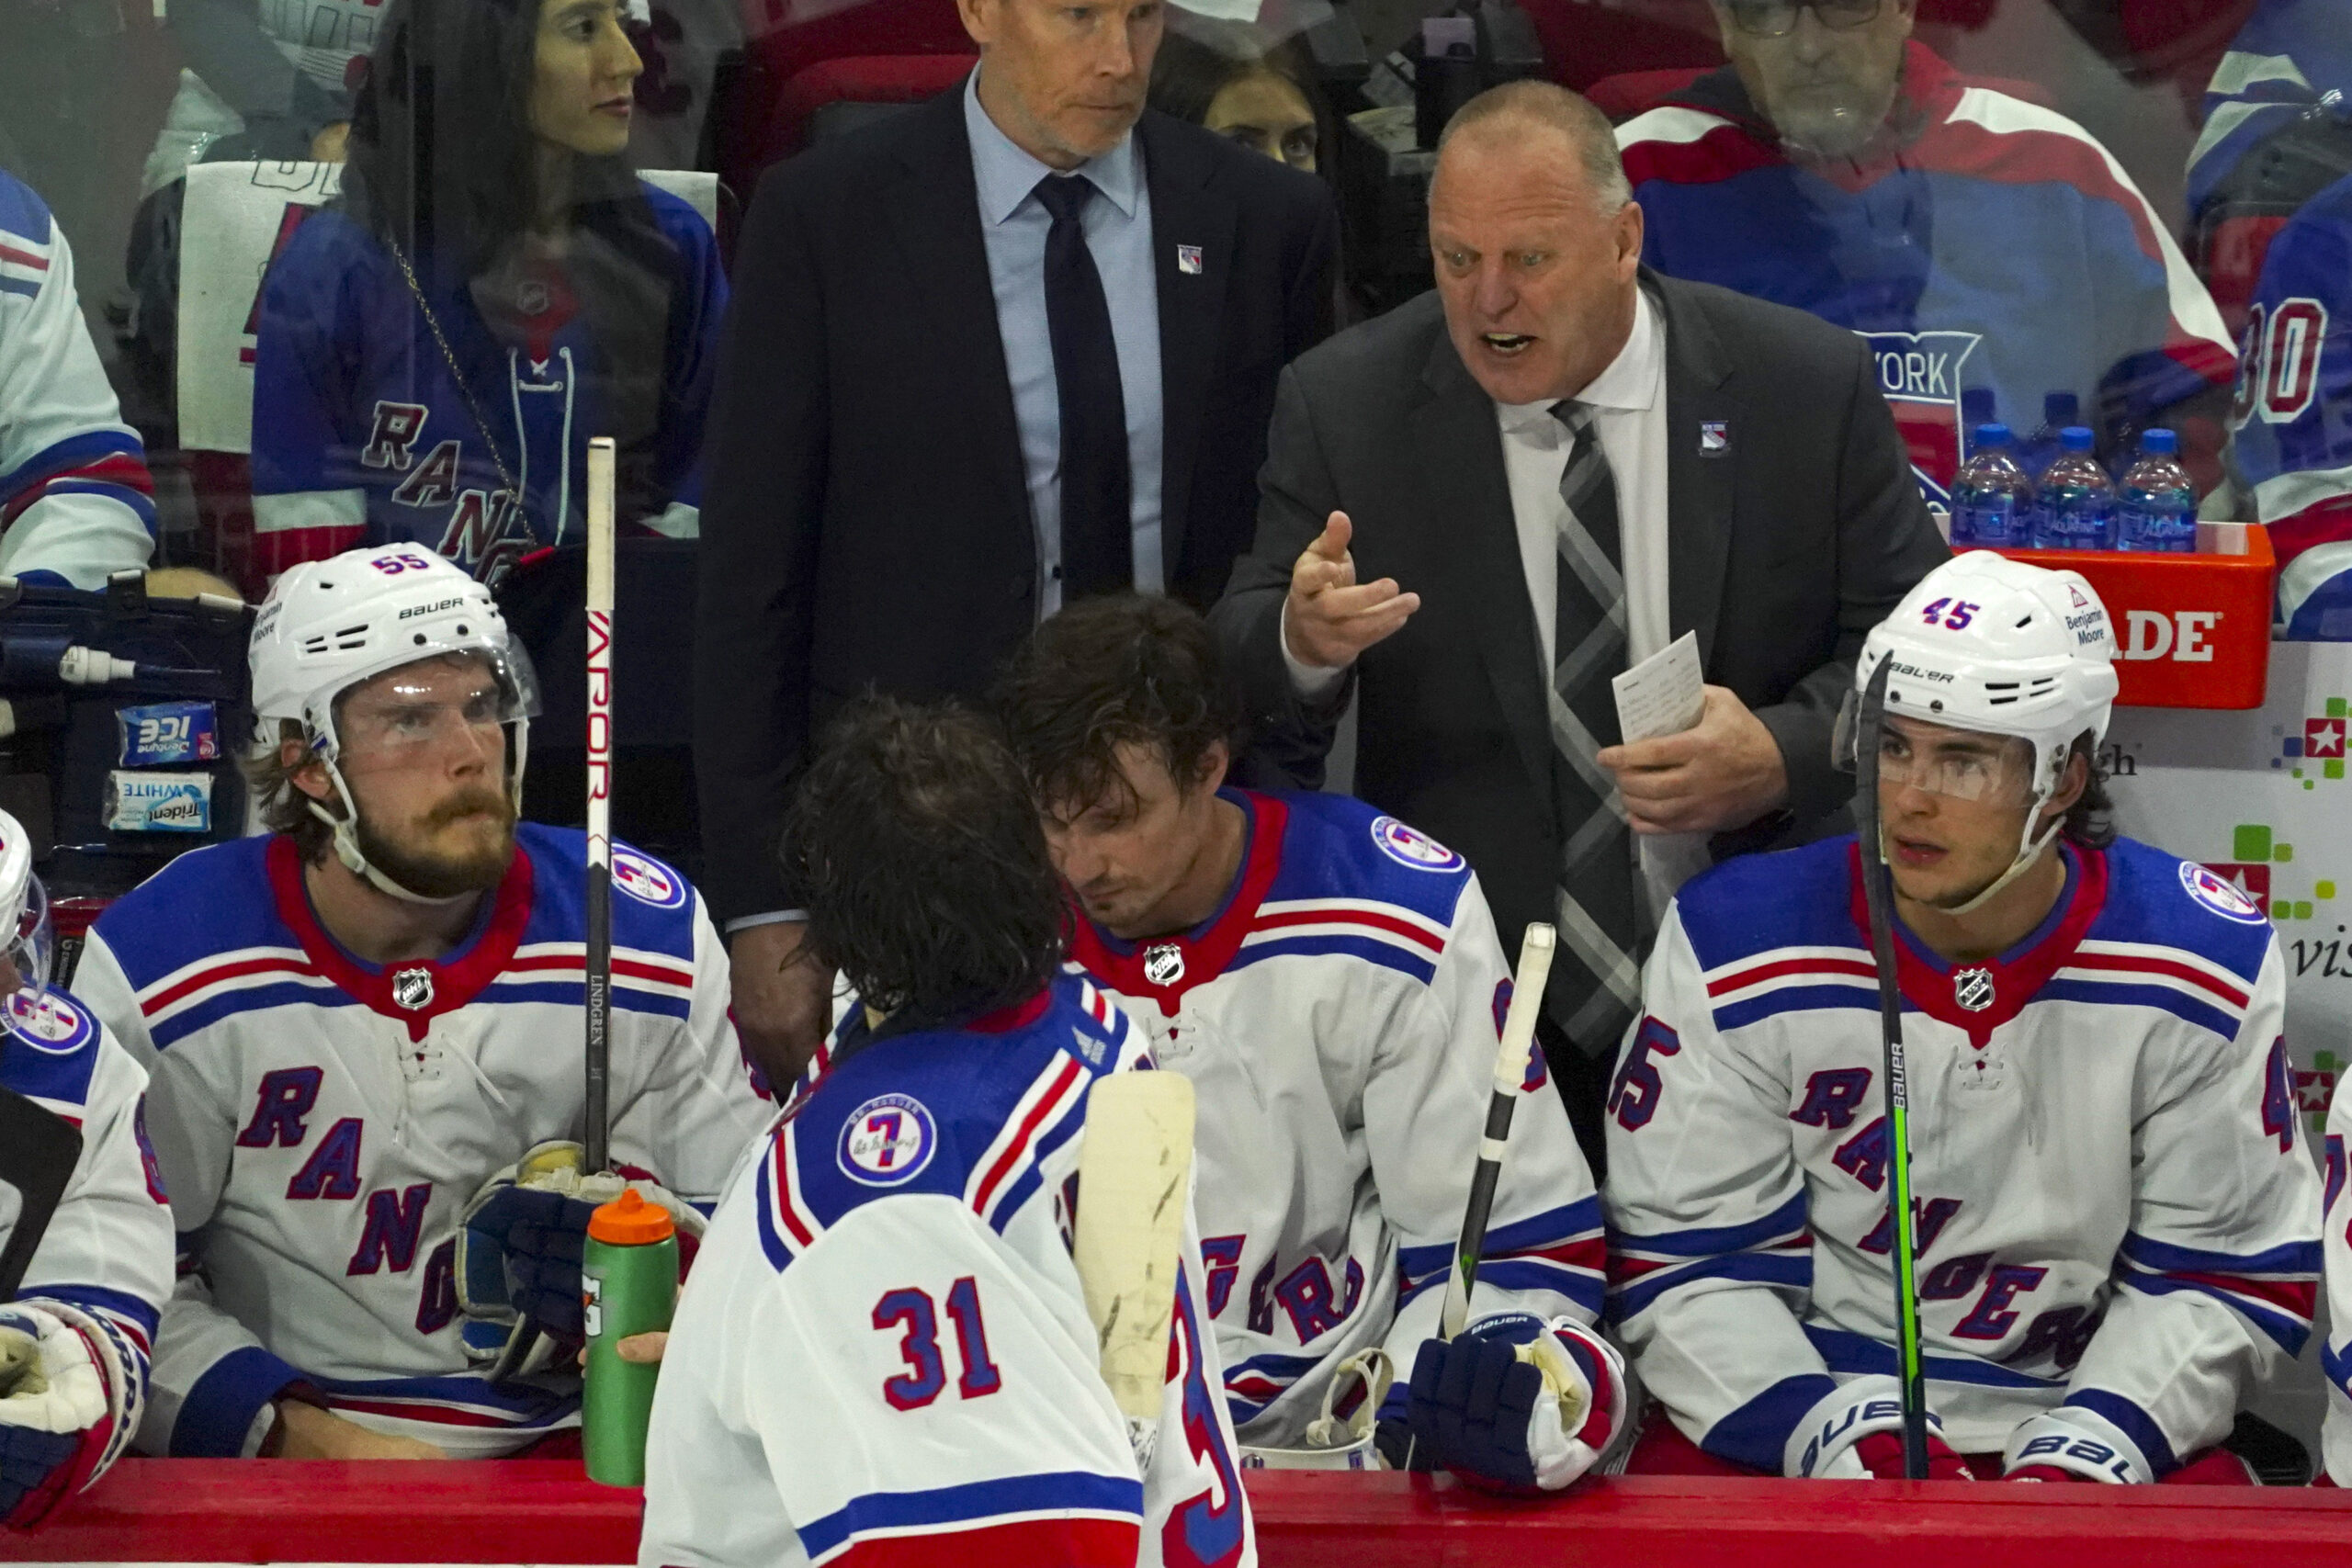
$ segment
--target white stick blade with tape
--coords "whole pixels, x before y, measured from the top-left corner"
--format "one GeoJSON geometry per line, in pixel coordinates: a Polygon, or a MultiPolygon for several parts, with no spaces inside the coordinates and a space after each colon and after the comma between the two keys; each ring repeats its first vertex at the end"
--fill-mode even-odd
{"type": "Polygon", "coordinates": [[[1187,1210],[1193,1143],[1194,1097],[1192,1082],[1173,1071],[1125,1072],[1099,1080],[1090,1091],[1080,1170],[1074,1258],[1100,1347],[1101,1371],[1138,1446],[1139,1460],[1148,1464],[1148,1434],[1156,1433],[1164,1386],[1183,1221],[1187,1210]]]}

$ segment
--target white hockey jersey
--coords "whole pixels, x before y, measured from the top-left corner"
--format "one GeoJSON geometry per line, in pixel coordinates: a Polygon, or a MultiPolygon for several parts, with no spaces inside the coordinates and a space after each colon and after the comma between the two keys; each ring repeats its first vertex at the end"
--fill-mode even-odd
{"type": "MultiPolygon", "coordinates": [[[[1156,1061],[1192,1078],[1198,1093],[1196,1165],[1208,1315],[1216,1322],[1232,1422],[1246,1444],[1299,1448],[1340,1361],[1366,1347],[1385,1347],[1399,1373],[1383,1415],[1401,1417],[1418,1347],[1435,1333],[1486,1118],[1510,975],[1476,878],[1461,855],[1349,796],[1224,791],[1250,818],[1243,867],[1226,907],[1193,932],[1131,944],[1079,918],[1071,955],[1149,1034],[1156,1061]]],[[[1605,1292],[1600,1212],[1591,1179],[1539,1052],[1532,1050],[1471,1305],[1472,1317],[1508,1310],[1597,1322],[1605,1292]]]]}
{"type": "Polygon", "coordinates": [[[119,403],[91,340],[75,291],[73,253],[45,204],[31,189],[0,169],[0,575],[40,574],[85,590],[101,587],[109,572],[144,568],[153,551],[156,515],[141,438],[121,419],[119,403]]]}
{"type": "MultiPolygon", "coordinates": [[[[436,1443],[457,1458],[507,1454],[578,1418],[577,1378],[558,1373],[533,1388],[492,1389],[461,1343],[453,1270],[458,1216],[485,1179],[537,1143],[583,1134],[584,836],[526,823],[511,869],[467,942],[441,961],[375,968],[354,960],[316,922],[290,838],[254,838],[190,852],[108,909],[92,929],[77,976],[85,997],[151,1072],[150,1122],[180,1233],[183,1279],[164,1319],[141,1449],[159,1454],[221,1457],[253,1453],[267,1432],[269,1401],[298,1381],[351,1421],[436,1443]]],[[[612,1158],[707,1206],[771,1111],[751,1089],[727,1010],[727,962],[697,894],[671,867],[616,847],[610,1070],[612,1158]]]]}
{"type": "Polygon", "coordinates": [[[1140,1034],[1091,986],[1067,976],[1028,1003],[956,1029],[872,1037],[853,1022],[812,1089],[795,1100],[717,1211],[677,1312],[651,1418],[639,1562],[646,1568],[785,1568],[806,1563],[1099,1565],[1240,1568],[1256,1561],[1250,1517],[1218,1388],[1216,1349],[1197,1306],[1198,1229],[1188,1219],[1159,1427],[1148,1471],[1141,1473],[1123,1420],[1099,1374],[1097,1344],[1069,1247],[1088,1090],[1102,1074],[1150,1066],[1140,1034]]]}
{"type": "MultiPolygon", "coordinates": [[[[2318,1181],[2297,1134],[2283,1040],[2283,976],[2276,939],[2261,912],[2212,872],[2126,839],[2104,852],[2066,848],[2066,890],[2043,926],[1994,962],[1954,968],[1898,929],[1928,1401],[1954,1450],[2019,1454],[2056,1433],[2119,1480],[2156,1479],[2227,1434],[2242,1393],[2297,1354],[2310,1331],[2320,1255],[2318,1181]]],[[[1896,1370],[1880,1026],[1854,839],[1729,863],[1681,889],[1645,974],[1645,1015],[1627,1039],[1609,1101],[1611,1310],[1645,1383],[1686,1435],[1716,1456],[1773,1473],[1806,1474],[1825,1423],[1859,1416],[1839,1388],[1896,1370]]]]}
{"type": "MultiPolygon", "coordinates": [[[[63,991],[53,991],[31,1008],[12,997],[18,1032],[0,1036],[0,1084],[79,1127],[84,1141],[74,1172],[28,1267],[17,1298],[76,1325],[93,1344],[94,1359],[107,1381],[109,1420],[92,1430],[74,1457],[68,1488],[86,1486],[121,1454],[139,1425],[160,1314],[172,1290],[172,1217],[143,1127],[141,1105],[148,1077],[80,1001],[63,991]]],[[[5,1247],[21,1211],[18,1193],[0,1183],[0,1247],[5,1247]]]]}

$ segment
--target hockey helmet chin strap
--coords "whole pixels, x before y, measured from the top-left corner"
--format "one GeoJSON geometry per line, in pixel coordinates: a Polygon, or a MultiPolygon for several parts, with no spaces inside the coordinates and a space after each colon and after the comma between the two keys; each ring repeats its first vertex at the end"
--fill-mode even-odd
{"type": "MultiPolygon", "coordinates": [[[[339,817],[315,797],[307,802],[311,816],[331,828],[335,856],[346,869],[389,897],[410,904],[430,907],[447,907],[480,896],[471,892],[442,897],[426,897],[401,885],[368,859],[357,840],[358,808],[332,751],[321,739],[312,742],[345,809],[339,817]]],[[[527,748],[527,718],[511,723],[514,762],[509,773],[507,793],[519,820],[522,780],[527,748]]]]}
{"type": "Polygon", "coordinates": [[[2038,819],[2063,780],[2067,761],[2072,755],[2071,748],[2063,754],[2052,778],[2039,784],[2028,812],[2018,854],[2007,868],[1978,892],[1961,902],[1932,906],[1948,915],[1965,916],[1984,906],[2037,863],[2064,825],[2064,814],[2053,818],[2037,833],[2038,819]]]}

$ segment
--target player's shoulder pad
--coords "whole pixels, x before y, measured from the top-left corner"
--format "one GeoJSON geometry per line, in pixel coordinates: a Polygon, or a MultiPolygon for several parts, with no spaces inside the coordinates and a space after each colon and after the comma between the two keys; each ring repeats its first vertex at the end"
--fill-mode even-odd
{"type": "Polygon", "coordinates": [[[2249,984],[2257,976],[2276,937],[2265,910],[2230,880],[2205,865],[2181,860],[2149,844],[2120,837],[2105,851],[2109,882],[2106,904],[2086,934],[2086,941],[2165,947],[2223,967],[2249,984]]]}
{"type": "MultiPolygon", "coordinates": [[[[611,930],[614,945],[690,961],[694,953],[697,905],[696,891],[681,872],[622,841],[615,840],[612,854],[611,930]]],[[[517,842],[532,861],[532,913],[522,940],[524,943],[584,941],[586,927],[586,834],[580,830],[527,822],[517,826],[517,842]]]]}
{"type": "Polygon", "coordinates": [[[19,992],[0,1004],[8,1015],[9,1032],[0,1042],[0,1084],[79,1123],[107,1039],[104,1024],[87,1006],[63,989],[51,988],[39,1003],[27,1005],[19,992]]]}
{"type": "Polygon", "coordinates": [[[28,186],[0,168],[0,231],[35,246],[45,256],[52,233],[51,214],[41,197],[28,186]]]}
{"type": "Polygon", "coordinates": [[[1114,1006],[1080,977],[1064,976],[1034,1003],[964,1028],[888,1036],[832,1066],[810,1094],[781,1118],[759,1169],[759,1229],[772,1262],[782,1269],[828,1228],[867,1203],[897,1196],[934,1195],[959,1200],[999,1232],[1039,1188],[1041,1166],[1081,1129],[1086,1092],[1098,1077],[1125,1066],[1141,1065],[1136,1032],[1114,1006]]]}
{"type": "Polygon", "coordinates": [[[140,886],[113,902],[93,925],[135,993],[191,965],[222,954],[257,948],[300,949],[300,940],[280,919],[266,860],[277,835],[262,835],[207,845],[180,854],[140,886]]]}
{"type": "Polygon", "coordinates": [[[1791,850],[1734,858],[1696,875],[1681,886],[1675,900],[1681,924],[1702,972],[1780,948],[1852,948],[1863,945],[1852,918],[1852,870],[1855,838],[1846,835],[1791,850]]]}
{"type": "Polygon", "coordinates": [[[1422,831],[1354,797],[1317,792],[1287,792],[1260,797],[1279,803],[1285,812],[1280,864],[1263,906],[1283,903],[1358,903],[1398,908],[1438,925],[1440,937],[1450,927],[1473,874],[1464,857],[1422,831]]]}

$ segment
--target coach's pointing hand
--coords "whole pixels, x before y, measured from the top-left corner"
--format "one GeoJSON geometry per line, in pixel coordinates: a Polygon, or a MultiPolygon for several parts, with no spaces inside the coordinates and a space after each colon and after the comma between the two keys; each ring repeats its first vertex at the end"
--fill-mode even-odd
{"type": "Polygon", "coordinates": [[[1367,649],[1396,632],[1420,605],[1419,593],[1403,592],[1392,578],[1358,585],[1351,551],[1351,525],[1345,513],[1332,512],[1321,535],[1296,558],[1283,616],[1283,637],[1293,658],[1310,667],[1335,669],[1350,665],[1367,649]]]}

